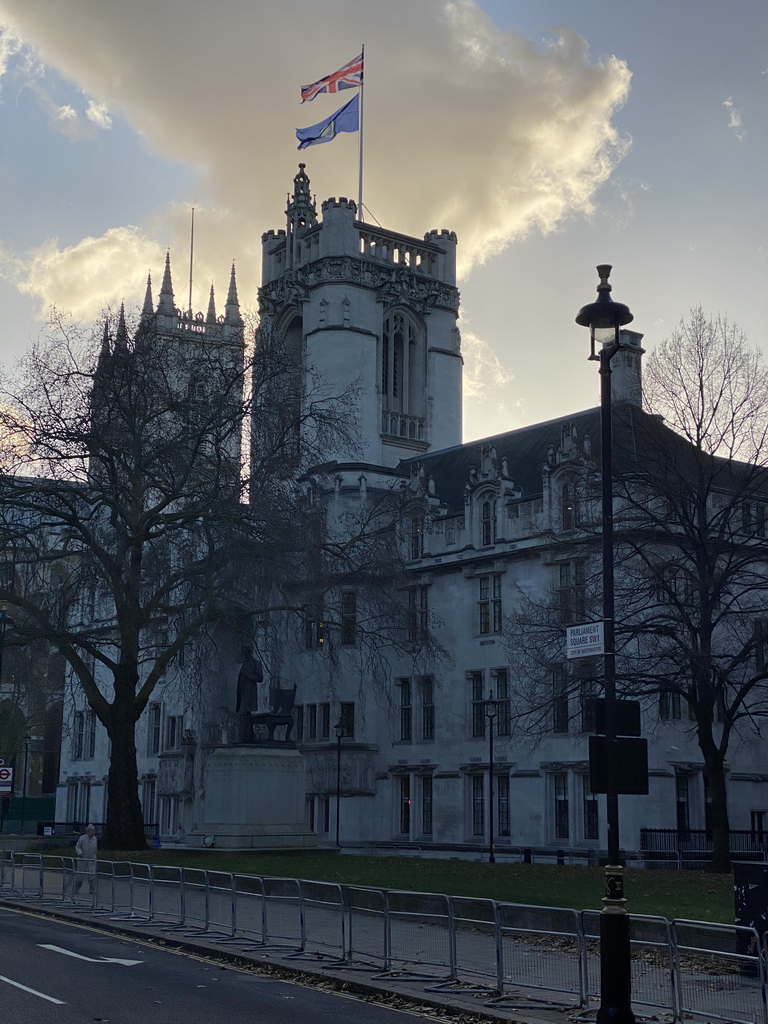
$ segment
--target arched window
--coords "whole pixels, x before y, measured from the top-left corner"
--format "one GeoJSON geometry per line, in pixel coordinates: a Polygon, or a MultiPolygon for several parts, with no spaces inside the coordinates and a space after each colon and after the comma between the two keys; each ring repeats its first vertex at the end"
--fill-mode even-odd
{"type": "Polygon", "coordinates": [[[423,437],[424,394],[426,381],[425,354],[422,329],[414,317],[406,310],[396,309],[389,312],[383,323],[381,353],[381,387],[384,416],[385,432],[418,439],[423,437]]]}

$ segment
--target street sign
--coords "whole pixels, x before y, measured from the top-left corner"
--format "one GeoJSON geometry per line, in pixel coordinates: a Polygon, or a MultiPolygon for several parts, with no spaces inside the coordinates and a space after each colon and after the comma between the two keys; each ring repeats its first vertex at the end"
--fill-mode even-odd
{"type": "Polygon", "coordinates": [[[604,636],[603,621],[566,627],[566,640],[567,658],[598,656],[604,654],[604,636]]]}
{"type": "Polygon", "coordinates": [[[13,776],[14,772],[13,768],[0,767],[0,794],[8,794],[13,792],[13,776]]]}

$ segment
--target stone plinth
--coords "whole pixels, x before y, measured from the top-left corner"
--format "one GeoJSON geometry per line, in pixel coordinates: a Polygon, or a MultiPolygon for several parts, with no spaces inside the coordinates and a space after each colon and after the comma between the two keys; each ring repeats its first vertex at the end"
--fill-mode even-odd
{"type": "Polygon", "coordinates": [[[203,754],[204,795],[199,797],[194,830],[187,836],[190,845],[212,845],[210,836],[218,849],[304,848],[316,845],[316,835],[307,829],[305,822],[305,771],[303,758],[295,747],[276,744],[264,747],[248,744],[214,747],[203,754]]]}

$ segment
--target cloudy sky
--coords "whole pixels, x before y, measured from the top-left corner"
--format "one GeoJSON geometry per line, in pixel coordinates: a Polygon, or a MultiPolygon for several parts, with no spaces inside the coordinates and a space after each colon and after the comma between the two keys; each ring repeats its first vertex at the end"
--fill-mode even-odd
{"type": "MultiPolygon", "coordinates": [[[[178,305],[187,305],[190,207],[196,206],[194,308],[205,308],[212,279],[223,302],[231,259],[236,261],[242,303],[255,305],[262,231],[283,226],[285,199],[299,160],[294,130],[316,122],[342,104],[330,96],[300,106],[299,86],[331,72],[366,47],[364,199],[367,219],[418,237],[431,228],[452,228],[459,235],[466,371],[465,438],[470,439],[597,404],[598,383],[584,331],[572,323],[578,308],[595,297],[596,263],[613,262],[614,297],[630,305],[649,349],[696,303],[739,322],[754,344],[764,345],[767,307],[768,8],[763,0],[515,0],[280,0],[150,0],[95,4],[90,0],[0,0],[0,361],[10,362],[28,347],[52,303],[82,319],[95,318],[107,303],[139,304],[148,269],[159,283],[165,247],[172,251],[178,305]]],[[[357,196],[357,135],[346,135],[302,153],[317,197],[357,196]]]]}

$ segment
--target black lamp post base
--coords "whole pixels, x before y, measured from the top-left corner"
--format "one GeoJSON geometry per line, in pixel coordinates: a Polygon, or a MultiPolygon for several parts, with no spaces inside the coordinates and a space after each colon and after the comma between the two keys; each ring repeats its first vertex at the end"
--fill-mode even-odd
{"type": "Polygon", "coordinates": [[[601,1001],[596,1018],[596,1024],[635,1024],[635,1017],[630,1006],[631,990],[630,915],[623,910],[611,907],[602,912],[600,919],[601,1001]]]}

